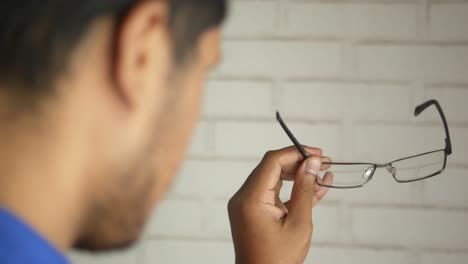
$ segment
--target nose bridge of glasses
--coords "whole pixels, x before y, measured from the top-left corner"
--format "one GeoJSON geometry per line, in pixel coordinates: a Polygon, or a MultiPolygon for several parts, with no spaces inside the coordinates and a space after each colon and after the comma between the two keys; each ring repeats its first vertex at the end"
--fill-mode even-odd
{"type": "Polygon", "coordinates": [[[394,176],[396,176],[397,172],[397,169],[391,164],[393,163],[388,163],[386,164],[376,164],[376,168],[385,168],[388,172],[394,176]]]}
{"type": "Polygon", "coordinates": [[[385,167],[387,171],[393,175],[394,176],[396,176],[397,170],[396,168],[391,165],[393,164],[387,164],[385,167]]]}

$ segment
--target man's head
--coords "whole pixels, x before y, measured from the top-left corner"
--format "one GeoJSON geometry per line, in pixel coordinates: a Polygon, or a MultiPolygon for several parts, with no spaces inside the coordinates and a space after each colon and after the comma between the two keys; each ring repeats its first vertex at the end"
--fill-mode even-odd
{"type": "Polygon", "coordinates": [[[23,143],[12,146],[27,159],[29,152],[20,150],[36,148],[41,144],[48,143],[41,167],[45,173],[56,176],[50,180],[75,194],[67,196],[80,202],[76,209],[82,211],[75,237],[75,246],[91,250],[108,249],[129,245],[136,240],[155,203],[162,197],[183,159],[193,126],[198,116],[203,81],[210,69],[219,60],[220,28],[226,13],[226,0],[88,0],[74,1],[52,0],[9,0],[0,2],[0,104],[0,117],[4,140],[0,140],[1,144],[16,144],[14,138],[23,143]]]}

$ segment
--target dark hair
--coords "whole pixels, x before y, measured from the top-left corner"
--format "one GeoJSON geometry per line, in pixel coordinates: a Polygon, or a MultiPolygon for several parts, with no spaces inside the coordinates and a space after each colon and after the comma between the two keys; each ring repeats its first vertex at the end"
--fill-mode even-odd
{"type": "MultiPolygon", "coordinates": [[[[1,0],[0,5],[0,83],[10,87],[6,94],[18,94],[32,96],[50,91],[53,82],[67,67],[70,56],[91,25],[97,18],[107,15],[114,15],[117,20],[123,21],[125,16],[132,7],[138,4],[139,0],[1,0]]],[[[194,45],[201,34],[210,28],[221,24],[227,12],[227,0],[168,0],[170,11],[170,26],[174,39],[177,62],[181,63],[189,57],[194,45]]]]}

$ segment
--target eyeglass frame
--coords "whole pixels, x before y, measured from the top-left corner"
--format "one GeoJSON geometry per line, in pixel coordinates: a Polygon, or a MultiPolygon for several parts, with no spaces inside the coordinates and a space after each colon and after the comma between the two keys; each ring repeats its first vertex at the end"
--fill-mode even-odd
{"type": "MultiPolygon", "coordinates": [[[[416,107],[414,114],[417,117],[428,108],[433,105],[435,106],[442,120],[446,136],[445,141],[445,149],[436,150],[411,156],[395,160],[385,164],[367,163],[330,162],[323,162],[322,165],[368,165],[373,167],[372,173],[363,184],[354,186],[341,186],[325,185],[317,180],[317,184],[324,187],[336,189],[350,189],[361,188],[367,185],[372,179],[375,173],[378,168],[394,168],[391,164],[401,161],[443,151],[444,153],[444,161],[443,168],[437,172],[419,179],[409,180],[398,180],[395,173],[391,173],[396,182],[401,183],[410,183],[425,180],[439,175],[445,171],[448,157],[453,152],[450,134],[448,124],[444,113],[438,101],[434,99],[432,99],[416,107]]],[[[311,156],[300,143],[285,123],[278,110],[276,113],[276,119],[305,160],[311,157],[311,156]]]]}

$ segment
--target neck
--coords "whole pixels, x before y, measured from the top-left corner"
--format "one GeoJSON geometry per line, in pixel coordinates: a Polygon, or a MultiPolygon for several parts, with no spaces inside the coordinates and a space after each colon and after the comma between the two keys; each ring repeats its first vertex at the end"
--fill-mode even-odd
{"type": "Polygon", "coordinates": [[[83,186],[77,181],[78,177],[72,174],[78,169],[71,163],[76,155],[68,155],[77,150],[73,145],[63,143],[68,142],[60,129],[35,125],[31,122],[23,124],[15,121],[15,125],[10,124],[8,128],[1,124],[0,145],[0,206],[8,209],[29,225],[59,250],[64,253],[71,247],[80,227],[80,213],[84,209],[79,206],[83,202],[79,191],[83,186]]]}

